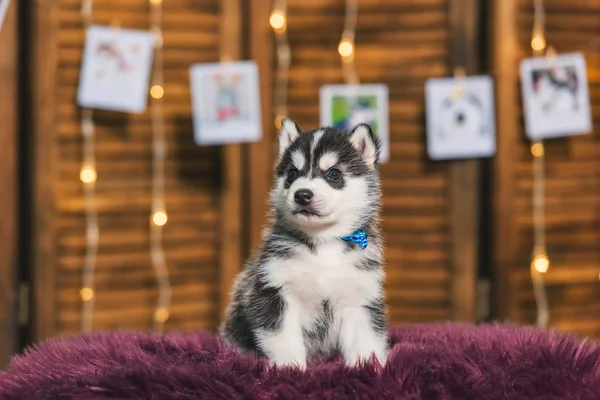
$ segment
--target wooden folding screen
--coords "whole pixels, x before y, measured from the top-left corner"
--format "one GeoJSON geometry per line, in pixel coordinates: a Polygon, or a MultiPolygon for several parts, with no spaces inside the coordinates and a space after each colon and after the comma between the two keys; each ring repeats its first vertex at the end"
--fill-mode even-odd
{"type": "MultiPolygon", "coordinates": [[[[166,329],[215,329],[222,303],[219,297],[220,270],[236,270],[240,262],[235,259],[240,241],[235,221],[240,219],[236,201],[222,201],[232,190],[229,179],[238,179],[239,172],[223,177],[222,160],[231,158],[231,149],[226,147],[197,147],[192,139],[189,67],[195,62],[215,62],[219,60],[223,37],[231,39],[225,31],[221,2],[217,1],[163,0],[165,86],[164,106],[167,141],[166,182],[166,205],[170,218],[164,230],[164,246],[173,288],[173,303],[166,329]]],[[[81,0],[40,0],[33,9],[35,34],[34,67],[33,75],[35,102],[32,117],[35,121],[35,212],[34,241],[35,303],[34,338],[77,332],[79,328],[81,302],[79,294],[85,246],[84,200],[79,175],[82,142],[76,94],[84,41],[84,32],[80,17],[81,0]]],[[[96,111],[97,200],[100,236],[96,278],[94,329],[125,328],[150,329],[157,293],[149,251],[149,227],[151,191],[151,125],[149,112],[138,116],[96,111]]],[[[124,28],[149,29],[149,2],[142,0],[94,0],[93,23],[109,25],[117,23],[124,28]]]]}
{"type": "MultiPolygon", "coordinates": [[[[545,141],[547,249],[551,268],[545,276],[550,310],[550,325],[562,331],[573,331],[596,337],[600,336],[600,146],[599,140],[600,117],[600,2],[578,0],[545,0],[547,43],[560,52],[582,51],[586,58],[595,132],[589,135],[545,141]]],[[[535,323],[535,304],[532,292],[529,268],[532,254],[532,158],[529,141],[524,136],[518,69],[518,60],[531,56],[530,42],[533,19],[532,0],[496,0],[489,17],[494,29],[491,41],[494,55],[492,68],[497,82],[498,152],[494,167],[494,214],[495,272],[498,279],[495,303],[496,317],[528,324],[535,323]]]]}
{"type": "MultiPolygon", "coordinates": [[[[241,252],[247,255],[258,242],[265,223],[267,193],[270,186],[276,138],[273,123],[272,87],[274,70],[273,34],[269,25],[270,1],[213,0],[209,1],[164,0],[165,109],[168,144],[166,197],[169,221],[164,231],[165,249],[173,285],[173,308],[166,329],[216,328],[234,275],[242,264],[241,252]],[[215,62],[222,58],[252,58],[259,64],[264,130],[263,141],[250,145],[200,148],[192,143],[190,98],[188,69],[195,62],[215,62]],[[249,241],[243,240],[247,229],[249,241]]],[[[479,163],[471,161],[429,162],[425,152],[424,83],[430,77],[451,75],[455,65],[476,73],[478,3],[473,0],[360,0],[355,61],[362,81],[388,84],[390,95],[391,161],[382,167],[387,265],[387,287],[391,321],[474,320],[479,163]]],[[[79,297],[85,242],[84,202],[79,173],[82,145],[76,94],[84,37],[79,11],[81,0],[39,0],[33,4],[35,49],[33,62],[34,176],[34,339],[79,331],[81,301],[79,297]]],[[[149,114],[129,115],[96,111],[97,198],[100,226],[100,241],[97,270],[95,329],[124,328],[149,329],[156,293],[149,253],[151,130],[149,114]]],[[[307,128],[318,124],[318,90],[322,84],[343,81],[337,45],[343,28],[344,1],[289,0],[288,25],[292,55],[289,96],[290,116],[307,128]]],[[[93,23],[148,29],[148,2],[144,0],[94,0],[93,23]]]]}
{"type": "MultiPolygon", "coordinates": [[[[382,166],[387,270],[387,297],[390,308],[390,320],[394,323],[453,319],[467,321],[475,320],[475,303],[478,197],[478,162],[433,162],[427,159],[425,144],[424,103],[424,85],[427,78],[452,75],[454,65],[461,65],[469,72],[476,72],[477,32],[478,10],[476,1],[423,0],[418,2],[405,0],[360,0],[358,4],[358,25],[356,35],[356,61],[359,77],[363,83],[384,83],[389,87],[391,152],[390,162],[382,166]]],[[[341,63],[337,48],[343,28],[344,0],[289,0],[287,26],[292,55],[289,92],[289,116],[305,128],[315,127],[319,122],[319,88],[326,83],[342,83],[341,63]]],[[[274,49],[265,44],[274,42],[268,22],[271,5],[269,1],[255,0],[251,3],[250,56],[258,61],[261,71],[261,85],[265,126],[265,141],[250,147],[250,243],[254,246],[259,242],[261,229],[265,224],[267,190],[270,186],[276,141],[271,93],[274,73],[274,49]]]]}
{"type": "Polygon", "coordinates": [[[17,222],[19,210],[17,200],[18,193],[17,182],[18,178],[17,145],[18,102],[17,87],[19,77],[18,57],[17,2],[12,2],[8,9],[0,34],[0,104],[0,194],[1,198],[0,217],[0,370],[7,364],[10,356],[16,349],[16,302],[17,298],[16,287],[17,250],[17,222]]]}

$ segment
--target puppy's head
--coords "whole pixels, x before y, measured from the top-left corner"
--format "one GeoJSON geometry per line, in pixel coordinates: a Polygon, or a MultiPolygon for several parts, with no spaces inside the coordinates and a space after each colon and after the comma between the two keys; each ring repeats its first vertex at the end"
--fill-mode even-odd
{"type": "Polygon", "coordinates": [[[378,215],[380,201],[379,174],[377,163],[381,145],[367,124],[359,124],[350,133],[331,127],[324,127],[312,131],[302,132],[292,120],[284,120],[280,134],[280,144],[279,161],[276,171],[276,184],[271,195],[278,217],[283,218],[294,227],[315,238],[324,238],[347,235],[366,226],[378,215]]]}

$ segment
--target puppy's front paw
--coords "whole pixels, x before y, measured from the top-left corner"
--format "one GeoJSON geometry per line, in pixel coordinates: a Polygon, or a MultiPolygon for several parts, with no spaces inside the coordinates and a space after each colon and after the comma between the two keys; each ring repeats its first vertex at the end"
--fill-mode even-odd
{"type": "Polygon", "coordinates": [[[302,370],[306,370],[307,363],[306,358],[289,356],[277,356],[279,357],[269,358],[269,362],[271,366],[284,367],[296,367],[302,370]]]}
{"type": "Polygon", "coordinates": [[[351,349],[345,354],[344,359],[345,363],[350,366],[357,366],[364,363],[370,362],[374,358],[378,361],[381,366],[385,366],[388,356],[388,351],[386,350],[370,348],[364,348],[362,349],[351,349]]]}

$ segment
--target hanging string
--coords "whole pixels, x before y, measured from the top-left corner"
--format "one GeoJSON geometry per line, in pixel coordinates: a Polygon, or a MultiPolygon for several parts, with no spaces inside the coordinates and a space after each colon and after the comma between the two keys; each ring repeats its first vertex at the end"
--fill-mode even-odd
{"type": "MultiPolygon", "coordinates": [[[[533,157],[533,187],[532,196],[533,218],[534,237],[533,256],[530,269],[537,309],[537,326],[541,329],[547,329],[549,317],[549,310],[543,274],[548,271],[550,264],[546,251],[544,198],[545,194],[545,161],[544,146],[542,140],[532,141],[531,150],[533,157]]],[[[531,46],[534,56],[542,56],[547,47],[544,29],[544,5],[543,0],[534,0],[534,21],[532,33],[531,46]]]]}
{"type": "Polygon", "coordinates": [[[344,28],[338,47],[338,52],[341,57],[343,74],[345,83],[351,85],[359,85],[359,78],[355,66],[355,34],[356,30],[358,9],[357,0],[346,0],[344,28]]]}
{"type": "MultiPolygon", "coordinates": [[[[80,179],[83,183],[86,229],[86,246],[84,262],[82,273],[82,287],[80,291],[80,296],[82,301],[81,320],[81,331],[86,333],[92,331],[95,296],[94,289],[95,274],[99,236],[99,231],[96,204],[95,186],[97,178],[94,144],[95,137],[93,118],[93,110],[89,108],[82,108],[81,113],[81,130],[83,139],[82,158],[83,162],[80,171],[80,179]]],[[[81,8],[81,20],[86,32],[91,24],[93,0],[83,0],[81,8]]]]}
{"type": "Polygon", "coordinates": [[[282,121],[288,116],[287,100],[287,95],[289,83],[289,70],[291,62],[291,47],[290,49],[287,33],[287,0],[275,0],[269,22],[274,31],[276,40],[277,69],[276,74],[274,100],[275,118],[274,122],[277,129],[280,129],[282,121]]]}
{"type": "Polygon", "coordinates": [[[172,294],[167,264],[163,246],[163,227],[167,222],[168,218],[165,206],[165,163],[166,151],[163,102],[164,92],[163,63],[162,7],[162,0],[149,0],[151,11],[151,30],[155,37],[155,44],[154,65],[150,93],[152,99],[151,104],[153,143],[152,183],[152,212],[150,222],[150,251],[152,264],[155,272],[158,289],[158,298],[153,317],[153,330],[158,333],[164,332],[164,325],[169,318],[172,294]]]}

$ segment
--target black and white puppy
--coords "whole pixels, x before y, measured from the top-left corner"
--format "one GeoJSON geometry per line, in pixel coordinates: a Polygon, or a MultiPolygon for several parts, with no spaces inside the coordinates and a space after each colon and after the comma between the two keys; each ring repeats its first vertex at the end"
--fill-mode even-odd
{"type": "Polygon", "coordinates": [[[380,145],[368,125],[360,124],[350,133],[329,126],[303,133],[292,120],[284,120],[280,134],[280,149],[275,186],[271,193],[273,224],[264,234],[262,247],[237,278],[222,332],[225,340],[243,352],[253,352],[270,360],[272,364],[306,366],[307,362],[326,358],[339,350],[348,365],[376,357],[383,365],[388,353],[386,314],[382,284],[384,277],[379,219],[381,195],[377,161],[380,145]]]}

